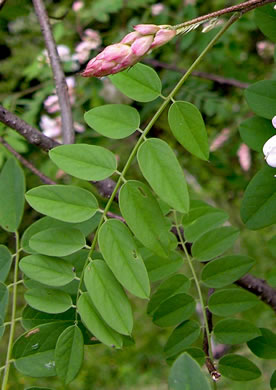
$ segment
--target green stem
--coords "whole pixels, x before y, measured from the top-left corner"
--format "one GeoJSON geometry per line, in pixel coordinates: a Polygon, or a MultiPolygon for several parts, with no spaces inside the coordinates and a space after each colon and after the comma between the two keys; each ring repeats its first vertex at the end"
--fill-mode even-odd
{"type": "Polygon", "coordinates": [[[6,358],[5,368],[2,385],[2,390],[6,390],[7,388],[11,358],[13,342],[14,338],[16,319],[16,314],[17,292],[17,285],[18,275],[19,253],[19,237],[18,232],[15,232],[16,244],[16,254],[14,268],[13,294],[12,305],[11,322],[9,338],[7,353],[6,358]]]}
{"type": "Polygon", "coordinates": [[[197,275],[193,266],[192,261],[190,257],[183,239],[181,232],[177,223],[177,216],[175,210],[174,212],[174,218],[175,220],[177,233],[183,250],[187,259],[188,264],[192,274],[196,287],[198,294],[203,316],[204,323],[204,327],[206,332],[209,348],[209,354],[211,359],[213,360],[213,358],[211,346],[211,336],[209,330],[208,322],[206,313],[205,306],[199,281],[197,277],[197,275]]]}
{"type": "MultiPolygon", "coordinates": [[[[159,108],[142,133],[132,151],[120,176],[105,208],[94,236],[90,251],[86,262],[83,269],[82,273],[80,277],[79,289],[80,289],[84,276],[84,271],[87,265],[92,257],[93,252],[96,246],[98,234],[100,228],[106,217],[110,207],[119,188],[123,180],[123,178],[127,172],[132,162],[136,155],[139,146],[143,143],[146,136],[149,132],[159,117],[177,93],[184,83],[199,64],[216,43],[219,39],[227,30],[240,16],[240,14],[235,13],[229,20],[210,42],[200,55],[194,62],[180,80],[172,91],[166,98],[159,108]]],[[[78,290],[77,301],[79,296],[79,291],[78,290]]],[[[77,320],[77,312],[76,314],[76,322],[77,320]]]]}

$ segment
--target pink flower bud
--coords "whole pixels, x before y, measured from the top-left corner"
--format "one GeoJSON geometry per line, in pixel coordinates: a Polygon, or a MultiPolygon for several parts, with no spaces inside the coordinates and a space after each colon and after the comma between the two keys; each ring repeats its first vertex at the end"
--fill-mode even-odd
{"type": "Polygon", "coordinates": [[[153,36],[151,35],[147,35],[137,39],[131,46],[131,49],[136,56],[141,57],[147,53],[151,46],[153,42],[153,36]]]}
{"type": "Polygon", "coordinates": [[[140,33],[135,31],[136,32],[132,32],[126,35],[121,41],[121,43],[128,44],[132,44],[137,38],[141,37],[141,34],[140,33]]]}
{"type": "Polygon", "coordinates": [[[140,24],[135,26],[134,25],[134,30],[138,32],[143,35],[150,35],[155,34],[159,31],[160,27],[156,25],[150,24],[140,24]]]}
{"type": "Polygon", "coordinates": [[[159,47],[171,40],[176,34],[176,32],[175,30],[167,29],[161,29],[156,33],[155,37],[151,46],[151,49],[159,47]]]}

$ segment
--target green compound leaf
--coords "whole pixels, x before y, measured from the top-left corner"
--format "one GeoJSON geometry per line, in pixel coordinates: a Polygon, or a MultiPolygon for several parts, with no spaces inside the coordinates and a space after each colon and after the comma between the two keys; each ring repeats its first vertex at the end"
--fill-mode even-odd
{"type": "Polygon", "coordinates": [[[201,273],[201,279],[205,285],[209,287],[218,288],[226,286],[232,283],[240,278],[244,275],[251,269],[255,262],[255,260],[249,257],[245,256],[235,255],[227,256],[216,259],[207,264],[203,269],[201,273]]]}
{"type": "Polygon", "coordinates": [[[266,36],[273,41],[276,42],[276,16],[275,9],[273,4],[269,4],[269,5],[264,6],[255,10],[255,20],[257,25],[265,36],[266,36]]]}
{"type": "Polygon", "coordinates": [[[176,328],[175,329],[170,336],[164,348],[164,353],[165,351],[166,358],[176,355],[182,352],[197,340],[201,332],[199,323],[193,320],[185,321],[176,328]]]}
{"type": "Polygon", "coordinates": [[[252,230],[257,230],[276,223],[276,215],[275,211],[276,207],[276,181],[274,177],[275,172],[274,168],[268,167],[266,166],[257,173],[246,188],[242,202],[240,212],[242,220],[245,223],[246,227],[252,230]]]}
{"type": "Polygon", "coordinates": [[[98,311],[106,323],[115,330],[120,333],[126,335],[131,335],[133,324],[133,318],[131,306],[123,289],[103,260],[93,260],[93,262],[86,267],[84,277],[85,285],[92,301],[98,311]]]}
{"type": "Polygon", "coordinates": [[[39,255],[30,255],[32,256],[27,256],[22,259],[19,264],[21,270],[30,278],[37,281],[50,286],[63,286],[69,283],[74,279],[75,275],[72,269],[72,265],[64,260],[57,258],[52,258],[47,256],[39,255]]]}
{"type": "Polygon", "coordinates": [[[138,239],[142,242],[144,246],[148,248],[161,257],[167,257],[170,249],[174,249],[176,245],[175,241],[172,242],[172,234],[169,232],[170,228],[170,221],[164,217],[156,199],[153,196],[148,186],[138,181],[133,181],[131,180],[124,184],[120,190],[119,199],[119,203],[121,212],[128,225],[138,239]],[[171,248],[172,243],[174,247],[171,248]]]}
{"type": "Polygon", "coordinates": [[[73,326],[66,328],[59,337],[56,345],[55,352],[55,362],[57,375],[62,379],[65,384],[70,383],[77,375],[81,367],[83,359],[84,349],[83,336],[81,331],[75,324],[73,326]]]}
{"type": "Polygon", "coordinates": [[[241,123],[239,129],[240,135],[243,141],[252,149],[258,152],[262,152],[263,146],[268,139],[275,135],[275,130],[270,120],[255,116],[246,120],[241,123]]]}
{"type": "Polygon", "coordinates": [[[99,313],[96,309],[89,296],[86,292],[81,295],[78,301],[77,305],[78,311],[84,324],[95,337],[100,341],[110,347],[122,348],[123,344],[123,340],[121,335],[108,326],[102,318],[99,313]]]}
{"type": "Polygon", "coordinates": [[[107,149],[99,146],[84,144],[75,144],[73,145],[62,145],[53,149],[48,153],[51,159],[60,169],[73,176],[85,180],[101,181],[107,178],[115,172],[117,168],[117,163],[115,155],[107,149]]]}
{"type": "Polygon", "coordinates": [[[183,353],[177,358],[172,367],[170,371],[169,378],[169,389],[174,390],[194,389],[207,390],[211,390],[210,385],[205,376],[201,370],[199,364],[187,353],[183,353]]]}
{"type": "Polygon", "coordinates": [[[129,291],[138,297],[148,299],[150,292],[150,286],[148,274],[142,258],[139,253],[138,248],[130,232],[123,222],[114,219],[106,221],[102,226],[99,232],[99,246],[105,260],[111,270],[119,282],[129,291]]]}
{"type": "Polygon", "coordinates": [[[46,324],[53,322],[58,322],[62,323],[67,324],[67,326],[73,325],[75,320],[75,310],[72,308],[63,313],[57,314],[47,313],[36,310],[31,307],[26,305],[22,313],[22,318],[21,323],[25,330],[29,330],[36,327],[41,325],[46,324]]]}
{"type": "Polygon", "coordinates": [[[173,151],[165,141],[159,139],[153,138],[145,141],[140,147],[137,155],[139,166],[143,175],[149,183],[157,195],[174,209],[184,213],[188,212],[189,208],[189,195],[186,181],[181,167],[173,151]]]}
{"type": "Polygon", "coordinates": [[[201,236],[205,233],[211,230],[224,223],[228,219],[228,215],[222,210],[210,207],[206,208],[201,208],[201,207],[197,209],[193,209],[188,215],[183,217],[183,223],[185,234],[185,239],[190,242],[194,242],[201,236]]]}
{"type": "Polygon", "coordinates": [[[187,292],[189,288],[191,283],[189,279],[185,275],[181,274],[176,275],[172,276],[160,284],[160,285],[156,291],[152,296],[149,302],[147,309],[147,313],[152,314],[155,312],[160,305],[162,303],[174,295],[182,293],[187,292]]]}
{"type": "Polygon", "coordinates": [[[245,357],[239,355],[233,354],[228,354],[221,358],[219,362],[219,366],[218,369],[221,374],[226,377],[232,380],[237,381],[247,381],[254,380],[261,376],[261,372],[257,366],[245,357]]]}
{"type": "Polygon", "coordinates": [[[74,223],[86,221],[94,215],[98,208],[98,202],[94,195],[90,192],[79,187],[67,185],[44,185],[32,189],[26,193],[26,199],[32,208],[41,213],[59,220],[66,222],[74,223]]]}
{"type": "Polygon", "coordinates": [[[94,129],[99,133],[107,137],[114,139],[120,139],[125,138],[132,134],[139,128],[140,124],[140,117],[138,112],[135,108],[122,104],[109,104],[96,107],[90,110],[84,114],[84,119],[89,126],[94,129]]]}
{"type": "Polygon", "coordinates": [[[274,390],[276,387],[276,370],[275,370],[271,377],[270,382],[270,386],[271,390],[274,390]]]}
{"type": "Polygon", "coordinates": [[[61,313],[67,311],[72,305],[72,301],[70,295],[62,291],[58,290],[42,288],[36,288],[25,291],[27,292],[24,295],[25,299],[29,306],[33,307],[34,309],[42,311],[48,313],[61,313]]]}
{"type": "Polygon", "coordinates": [[[209,150],[207,134],[206,130],[205,125],[200,112],[197,107],[192,104],[188,102],[183,101],[179,101],[172,104],[169,110],[168,117],[170,127],[173,134],[179,143],[192,154],[199,158],[204,160],[208,160],[209,154],[209,150]]]}
{"type": "Polygon", "coordinates": [[[196,304],[194,300],[191,296],[184,293],[180,293],[182,294],[177,294],[172,296],[160,304],[156,310],[153,315],[153,322],[157,325],[161,327],[165,327],[174,326],[190,318],[192,314],[193,314],[195,310],[196,304]]]}
{"type": "Polygon", "coordinates": [[[240,344],[248,341],[256,337],[262,335],[259,329],[249,321],[233,319],[226,319],[218,322],[214,329],[214,334],[218,342],[225,344],[240,344]]]}
{"type": "Polygon", "coordinates": [[[249,106],[253,111],[256,114],[262,117],[271,120],[275,116],[276,108],[276,81],[270,80],[265,80],[263,81],[259,81],[255,83],[248,87],[245,91],[245,97],[249,106]]]}
{"type": "Polygon", "coordinates": [[[9,294],[8,290],[6,286],[6,285],[1,282],[0,283],[0,324],[1,326],[4,322],[5,317],[8,306],[9,294]]]}
{"type": "Polygon", "coordinates": [[[24,209],[24,201],[25,183],[25,179],[23,171],[14,158],[8,159],[3,168],[0,175],[0,224],[3,229],[9,232],[15,232],[18,228],[20,224],[22,217],[24,209]]]}
{"type": "Polygon", "coordinates": [[[192,255],[199,261],[206,261],[220,255],[231,247],[237,239],[239,235],[239,230],[233,227],[221,227],[212,230],[202,235],[196,240],[192,246],[192,255]]]}
{"type": "Polygon", "coordinates": [[[55,376],[56,374],[54,352],[57,340],[60,335],[68,325],[63,323],[51,323],[49,324],[45,324],[38,327],[34,328],[20,336],[16,341],[13,347],[12,355],[15,360],[15,367],[25,375],[28,375],[34,377],[42,377],[55,376]]]}
{"type": "Polygon", "coordinates": [[[160,96],[162,86],[161,81],[157,73],[150,67],[139,63],[124,71],[108,77],[114,86],[115,85],[119,90],[123,93],[130,98],[137,101],[142,102],[148,102],[153,100],[160,96]]]}
{"type": "Polygon", "coordinates": [[[71,228],[66,229],[62,228],[52,228],[40,232],[32,236],[29,242],[30,247],[36,251],[42,254],[50,256],[64,256],[69,255],[75,252],[84,247],[85,243],[85,237],[79,230],[71,228]]]}
{"type": "Polygon", "coordinates": [[[210,296],[208,303],[209,310],[214,314],[220,316],[230,316],[237,313],[247,310],[257,305],[259,301],[255,295],[251,293],[241,289],[236,289],[230,288],[232,289],[226,289],[217,291],[210,296]]]}
{"type": "Polygon", "coordinates": [[[264,328],[260,328],[261,333],[262,335],[254,339],[249,341],[247,344],[250,350],[257,356],[263,359],[276,359],[276,334],[271,331],[268,329],[264,328]]]}
{"type": "Polygon", "coordinates": [[[167,258],[157,256],[147,248],[141,248],[140,251],[144,260],[145,265],[147,269],[150,281],[155,282],[163,279],[169,276],[178,271],[183,264],[183,258],[180,254],[175,251],[170,251],[167,258]]]}
{"type": "Polygon", "coordinates": [[[77,229],[81,231],[86,237],[95,230],[99,223],[101,217],[101,213],[97,213],[86,221],[79,223],[73,223],[75,224],[65,222],[49,217],[43,217],[32,224],[24,231],[21,241],[21,245],[25,253],[36,253],[36,251],[29,246],[29,241],[33,235],[39,232],[46,230],[50,228],[65,228],[63,229],[72,228],[77,229]]]}
{"type": "Polygon", "coordinates": [[[0,282],[5,282],[10,270],[12,262],[12,258],[11,254],[9,250],[6,246],[2,245],[0,245],[0,282]]]}

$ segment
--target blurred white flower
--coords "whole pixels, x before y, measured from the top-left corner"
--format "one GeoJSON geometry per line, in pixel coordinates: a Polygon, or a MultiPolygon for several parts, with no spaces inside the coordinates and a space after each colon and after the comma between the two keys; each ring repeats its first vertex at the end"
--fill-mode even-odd
{"type": "Polygon", "coordinates": [[[61,135],[61,119],[60,117],[54,118],[50,118],[50,117],[46,115],[42,115],[40,123],[40,126],[44,135],[51,138],[56,139],[60,137],[61,135]]]}
{"type": "Polygon", "coordinates": [[[230,135],[230,129],[226,128],[220,132],[212,142],[210,147],[210,151],[213,152],[221,147],[228,139],[230,135]]]}
{"type": "Polygon", "coordinates": [[[251,159],[250,150],[248,146],[246,144],[242,143],[239,148],[237,153],[239,160],[240,165],[241,167],[244,171],[248,171],[250,169],[251,165],[251,159]]]}
{"type": "Polygon", "coordinates": [[[103,84],[103,88],[100,90],[99,95],[108,103],[114,103],[129,104],[133,101],[132,100],[122,93],[113,85],[109,79],[105,77],[101,80],[103,84]]]}
{"type": "Polygon", "coordinates": [[[160,14],[164,11],[165,7],[162,3],[157,3],[151,6],[151,12],[153,16],[156,16],[160,14]]]}
{"type": "Polygon", "coordinates": [[[275,129],[276,127],[276,114],[272,119],[272,124],[275,129]]]}
{"type": "Polygon", "coordinates": [[[77,0],[77,1],[74,2],[72,6],[72,8],[74,12],[78,12],[79,10],[83,8],[84,4],[82,1],[77,0]]]}
{"type": "Polygon", "coordinates": [[[83,41],[81,42],[76,46],[75,53],[73,56],[73,59],[79,61],[81,64],[85,62],[90,58],[90,54],[91,50],[95,49],[101,45],[101,39],[100,35],[97,31],[90,29],[86,29],[84,32],[83,41]]]}
{"type": "MultiPolygon", "coordinates": [[[[50,113],[54,113],[60,110],[60,108],[57,95],[56,94],[48,96],[44,102],[44,106],[47,112],[50,113]]],[[[75,81],[74,77],[67,77],[66,80],[67,85],[68,89],[69,99],[71,104],[73,105],[75,101],[74,89],[75,87],[75,81]]]]}
{"type": "Polygon", "coordinates": [[[274,46],[275,46],[272,42],[266,41],[261,41],[256,44],[257,54],[262,58],[269,58],[273,57],[274,53],[274,46]]]}

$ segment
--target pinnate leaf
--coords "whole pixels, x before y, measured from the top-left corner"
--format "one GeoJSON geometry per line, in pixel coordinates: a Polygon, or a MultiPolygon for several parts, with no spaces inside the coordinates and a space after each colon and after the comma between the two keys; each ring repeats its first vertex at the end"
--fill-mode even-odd
{"type": "Polygon", "coordinates": [[[85,325],[99,341],[109,346],[118,348],[122,348],[123,343],[122,336],[111,328],[106,323],[102,318],[99,313],[96,309],[89,296],[85,291],[80,297],[77,304],[78,311],[81,317],[82,321],[85,325]]]}
{"type": "Polygon", "coordinates": [[[34,288],[27,291],[24,295],[26,301],[29,305],[35,309],[49,313],[60,313],[64,312],[70,308],[72,304],[72,301],[70,295],[62,291],[50,289],[34,288]]]}
{"type": "Polygon", "coordinates": [[[249,341],[247,344],[251,351],[257,356],[263,359],[276,359],[276,334],[271,331],[271,330],[264,328],[260,328],[261,334],[261,336],[249,341]]]}
{"type": "Polygon", "coordinates": [[[84,277],[85,284],[90,297],[97,310],[108,325],[118,332],[125,335],[130,335],[132,331],[133,323],[132,309],[127,297],[123,289],[103,260],[93,260],[93,262],[86,267],[84,277]]]}
{"type": "Polygon", "coordinates": [[[0,281],[3,282],[5,281],[9,273],[12,262],[12,258],[11,254],[9,250],[6,246],[2,245],[0,245],[0,281]]]}
{"type": "Polygon", "coordinates": [[[223,257],[213,260],[206,265],[203,269],[201,275],[201,280],[209,287],[218,288],[226,286],[232,283],[237,280],[244,275],[251,269],[255,262],[255,260],[247,256],[235,255],[223,257]]]}
{"type": "Polygon", "coordinates": [[[169,389],[174,390],[194,389],[207,390],[211,390],[210,385],[197,362],[187,353],[183,353],[177,358],[172,367],[170,371],[169,380],[169,389]]]}
{"type": "Polygon", "coordinates": [[[26,199],[32,208],[41,213],[59,220],[72,223],[82,222],[87,220],[95,214],[98,208],[98,202],[94,195],[90,192],[79,187],[67,185],[43,185],[29,190],[26,194],[26,199]]]}
{"type": "Polygon", "coordinates": [[[84,144],[75,144],[71,145],[62,145],[53,149],[48,153],[51,159],[60,169],[73,176],[85,180],[91,180],[98,181],[106,179],[114,173],[117,167],[116,157],[112,152],[105,148],[99,146],[84,144]]]}
{"type": "Polygon", "coordinates": [[[160,96],[162,87],[160,78],[156,72],[151,68],[143,64],[138,63],[129,69],[111,76],[109,76],[110,81],[123,93],[130,98],[140,102],[148,102],[153,100],[160,96]]]}
{"type": "Polygon", "coordinates": [[[59,337],[56,344],[55,353],[55,362],[57,374],[63,381],[66,384],[70,383],[77,375],[79,371],[82,364],[84,350],[83,345],[83,338],[81,330],[75,325],[73,325],[65,329],[59,337]]]}
{"type": "Polygon", "coordinates": [[[180,101],[173,103],[169,110],[168,118],[170,127],[173,134],[179,143],[192,154],[199,158],[204,160],[208,160],[209,154],[209,150],[207,134],[206,130],[205,125],[200,112],[197,107],[190,103],[185,101],[180,101]]]}
{"type": "Polygon", "coordinates": [[[259,81],[249,86],[245,91],[245,97],[249,106],[254,113],[262,117],[270,120],[275,116],[276,108],[276,81],[272,80],[262,80],[264,81],[259,81]]]}
{"type": "Polygon", "coordinates": [[[240,344],[261,335],[261,333],[259,329],[249,321],[233,319],[226,319],[218,322],[214,329],[214,334],[218,342],[225,344],[240,344]]]}
{"type": "Polygon", "coordinates": [[[29,242],[30,247],[36,251],[42,254],[50,256],[64,256],[69,255],[75,252],[84,247],[85,243],[85,238],[79,230],[71,228],[66,229],[62,228],[51,228],[40,232],[32,236],[29,242]]]}
{"type": "Polygon", "coordinates": [[[242,202],[240,211],[242,220],[248,229],[257,230],[270,225],[276,223],[276,215],[275,211],[276,207],[276,181],[274,177],[275,172],[273,168],[266,166],[257,173],[246,188],[242,202]]]}
{"type": "Polygon", "coordinates": [[[186,181],[181,167],[173,151],[165,141],[159,139],[153,138],[145,141],[139,148],[137,158],[138,158],[139,166],[144,176],[158,196],[167,203],[175,210],[186,213],[189,209],[189,195],[186,181]]]}
{"type": "Polygon", "coordinates": [[[2,228],[10,232],[15,232],[18,228],[20,224],[22,217],[24,209],[24,201],[25,183],[25,179],[23,171],[14,158],[8,159],[3,168],[0,175],[0,224],[2,228]]]}
{"type": "Polygon", "coordinates": [[[41,255],[31,255],[23,258],[20,262],[20,268],[26,275],[32,279],[47,285],[52,286],[63,286],[69,283],[74,279],[75,275],[72,269],[72,265],[64,260],[41,255]]]}
{"type": "Polygon", "coordinates": [[[214,229],[200,236],[194,243],[192,247],[192,254],[197,260],[202,261],[206,261],[220,255],[232,246],[238,237],[239,235],[239,230],[233,227],[229,227],[227,226],[214,229]]]}
{"type": "Polygon", "coordinates": [[[119,139],[127,137],[137,130],[140,124],[140,117],[138,112],[135,108],[122,104],[107,104],[92,109],[85,113],[84,118],[86,122],[90,127],[94,129],[99,133],[107,137],[114,139],[119,139]]]}
{"type": "Polygon", "coordinates": [[[226,377],[235,381],[247,381],[254,380],[261,376],[261,372],[257,366],[248,359],[242,356],[234,354],[228,354],[221,358],[219,362],[219,366],[218,368],[222,375],[226,377]]]}
{"type": "Polygon", "coordinates": [[[146,268],[140,255],[136,244],[130,232],[123,222],[114,219],[106,221],[102,226],[99,232],[99,246],[106,262],[119,282],[129,291],[133,294],[141,298],[148,298],[150,291],[150,284],[146,268]]]}
{"type": "Polygon", "coordinates": [[[255,10],[255,20],[257,25],[263,33],[266,36],[273,41],[276,42],[276,14],[275,9],[273,4],[269,4],[267,5],[259,8],[255,10]]]}

